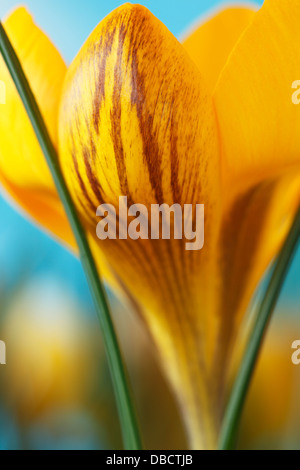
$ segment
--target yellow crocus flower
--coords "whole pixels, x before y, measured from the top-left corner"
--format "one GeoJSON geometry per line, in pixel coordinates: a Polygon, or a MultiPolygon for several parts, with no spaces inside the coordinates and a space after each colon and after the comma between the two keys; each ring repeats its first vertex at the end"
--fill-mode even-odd
{"type": "MultiPolygon", "coordinates": [[[[299,203],[300,184],[300,109],[291,102],[291,85],[300,75],[300,63],[298,59],[300,11],[297,0],[266,0],[260,12],[234,8],[211,19],[181,45],[160,21],[142,6],[127,4],[119,8],[101,22],[91,35],[70,67],[64,80],[58,124],[60,163],[70,190],[97,253],[97,259],[106,260],[125,288],[134,296],[157,347],[163,365],[178,398],[193,448],[216,448],[228,379],[227,368],[240,325],[257,284],[282,244],[299,203]],[[183,240],[108,240],[100,243],[96,236],[96,208],[103,203],[118,205],[119,196],[127,196],[130,202],[149,206],[156,203],[205,204],[205,248],[201,251],[185,251],[183,240]]],[[[56,200],[55,192],[38,174],[41,154],[30,147],[22,127],[27,118],[18,113],[19,135],[30,149],[33,168],[24,166],[19,184],[9,144],[1,152],[1,171],[18,189],[19,200],[30,190],[33,198],[42,201],[43,191],[56,200]],[[22,179],[28,173],[28,187],[23,188],[22,179]]],[[[33,68],[26,68],[21,45],[14,44],[30,81],[33,68]]],[[[45,223],[29,201],[25,207],[41,224],[45,223]]],[[[42,94],[33,87],[44,114],[42,94]]],[[[17,134],[6,129],[10,142],[17,134]]],[[[38,62],[34,66],[47,76],[38,62]]],[[[57,232],[54,221],[52,229],[57,232]]]]}

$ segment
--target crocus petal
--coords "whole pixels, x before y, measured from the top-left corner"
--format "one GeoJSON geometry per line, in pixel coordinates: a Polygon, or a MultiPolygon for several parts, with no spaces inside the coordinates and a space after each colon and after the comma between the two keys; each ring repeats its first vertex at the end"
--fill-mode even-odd
{"type": "MultiPolygon", "coordinates": [[[[216,344],[216,360],[223,369],[223,379],[226,380],[226,355],[228,361],[242,321],[255,291],[259,283],[271,262],[279,251],[291,226],[296,211],[300,203],[300,175],[289,174],[276,179],[267,180],[239,195],[223,214],[218,247],[218,256],[220,284],[221,290],[216,297],[217,301],[215,307],[218,313],[213,314],[220,319],[219,332],[220,336],[216,344]],[[223,357],[221,365],[218,357],[223,357]]],[[[221,379],[222,375],[217,373],[216,377],[221,379]]],[[[222,383],[218,386],[222,390],[222,383]]]]}
{"type": "Polygon", "coordinates": [[[186,34],[182,42],[183,46],[198,66],[204,78],[206,79],[207,85],[212,92],[214,89],[220,74],[232,50],[240,37],[254,17],[256,9],[242,6],[236,7],[226,8],[204,22],[192,31],[186,34]]]}
{"type": "MultiPolygon", "coordinates": [[[[6,90],[6,104],[1,106],[0,119],[1,144],[0,149],[0,182],[12,199],[34,219],[41,225],[72,247],[74,246],[74,240],[66,217],[55,188],[45,160],[25,110],[2,58],[0,58],[0,80],[4,82],[6,90]]],[[[57,145],[57,119],[59,100],[62,86],[66,71],[66,66],[59,53],[47,37],[34,23],[32,18],[25,8],[19,8],[13,12],[5,22],[4,26],[21,62],[39,105],[54,144],[57,145]]]]}
{"type": "Polygon", "coordinates": [[[219,121],[224,155],[223,162],[224,177],[229,179],[228,186],[234,185],[236,189],[249,187],[268,177],[275,176],[283,170],[300,166],[300,108],[292,103],[292,83],[300,77],[300,63],[299,58],[300,36],[299,24],[300,16],[299,2],[295,0],[266,0],[260,11],[256,13],[255,17],[235,48],[223,70],[215,91],[215,100],[219,121]]]}
{"type": "Polygon", "coordinates": [[[96,238],[96,208],[104,202],[119,206],[119,196],[127,196],[129,204],[138,203],[146,205],[148,209],[154,203],[205,204],[206,216],[206,245],[203,251],[185,251],[185,242],[181,240],[114,240],[98,241],[99,250],[103,251],[114,271],[142,307],[144,321],[148,325],[162,358],[162,362],[181,403],[194,447],[215,447],[217,420],[207,377],[207,358],[210,353],[214,333],[209,334],[209,324],[213,332],[214,320],[206,315],[205,303],[211,294],[211,281],[214,277],[208,254],[215,239],[215,227],[219,222],[220,181],[218,129],[212,102],[197,68],[171,33],[145,7],[126,4],[109,15],[94,31],[69,69],[64,89],[60,115],[60,161],[68,184],[86,227],[96,238]]]}
{"type": "Polygon", "coordinates": [[[222,291],[220,295],[219,316],[222,326],[217,355],[227,352],[257,285],[274,257],[278,253],[287,234],[300,201],[300,141],[298,129],[300,125],[300,112],[291,100],[291,84],[300,69],[297,56],[300,39],[297,22],[300,17],[300,11],[295,2],[266,1],[263,8],[259,11],[232,53],[222,73],[216,89],[215,97],[219,120],[222,143],[223,179],[223,217],[219,240],[219,263],[221,267],[222,291]],[[285,52],[289,51],[288,61],[285,52]]]}

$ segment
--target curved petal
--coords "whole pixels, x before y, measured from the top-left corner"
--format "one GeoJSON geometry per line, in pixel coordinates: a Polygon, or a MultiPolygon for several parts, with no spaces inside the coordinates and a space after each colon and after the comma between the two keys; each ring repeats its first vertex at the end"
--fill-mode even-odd
{"type": "MultiPolygon", "coordinates": [[[[73,248],[75,243],[66,217],[53,183],[52,178],[30,122],[4,62],[0,57],[0,80],[4,82],[6,91],[6,104],[2,106],[0,114],[0,131],[1,135],[0,158],[0,182],[11,197],[34,219],[42,226],[57,236],[73,248]]],[[[19,8],[3,23],[8,35],[18,55],[37,100],[54,144],[57,144],[57,124],[58,108],[61,90],[66,71],[66,66],[59,53],[47,37],[34,23],[32,18],[25,8],[19,8]]]]}
{"type": "Polygon", "coordinates": [[[225,280],[219,296],[222,304],[217,307],[223,334],[219,341],[217,355],[229,350],[229,344],[237,333],[237,328],[259,282],[272,260],[278,252],[287,234],[300,201],[300,110],[292,102],[292,83],[300,73],[298,54],[300,39],[298,24],[300,12],[297,2],[289,0],[285,2],[266,0],[263,7],[257,14],[232,53],[222,73],[216,88],[215,99],[218,114],[222,144],[223,182],[223,219],[219,242],[220,278],[225,280]]]}
{"type": "Polygon", "coordinates": [[[274,177],[285,169],[294,168],[299,172],[300,162],[300,108],[292,103],[292,85],[300,76],[299,48],[300,44],[300,9],[298,0],[266,0],[264,4],[236,46],[223,70],[215,92],[215,100],[220,127],[223,150],[223,173],[229,187],[234,186],[238,192],[269,177],[274,177]]]}
{"type": "Polygon", "coordinates": [[[255,291],[259,283],[273,259],[279,251],[288,233],[300,203],[300,175],[295,175],[291,172],[276,179],[266,180],[239,195],[224,213],[219,240],[219,251],[220,281],[221,290],[216,298],[220,300],[215,306],[219,313],[214,315],[220,318],[219,332],[221,333],[216,347],[216,357],[223,357],[224,380],[226,378],[225,355],[229,358],[242,321],[255,291]]]}
{"type": "Polygon", "coordinates": [[[222,10],[198,26],[193,31],[186,34],[182,42],[185,49],[197,65],[203,76],[211,92],[215,89],[216,84],[222,70],[232,50],[240,37],[254,17],[256,8],[237,6],[222,10]]]}
{"type": "Polygon", "coordinates": [[[209,279],[214,279],[208,254],[215,239],[215,227],[219,222],[219,148],[217,124],[211,98],[207,92],[197,68],[171,33],[145,7],[126,4],[112,13],[96,28],[69,69],[64,89],[60,115],[60,161],[67,181],[87,228],[96,238],[96,209],[102,202],[113,204],[118,212],[119,224],[126,223],[119,208],[119,196],[127,196],[129,205],[135,203],[144,204],[149,211],[151,204],[161,203],[174,204],[203,203],[206,209],[206,249],[202,251],[185,251],[185,240],[98,240],[98,245],[121,280],[143,307],[143,318],[150,330],[161,355],[164,365],[182,406],[194,445],[211,447],[215,446],[216,418],[207,378],[206,357],[210,352],[210,346],[203,332],[213,320],[206,313],[204,305],[209,294],[209,279]]]}

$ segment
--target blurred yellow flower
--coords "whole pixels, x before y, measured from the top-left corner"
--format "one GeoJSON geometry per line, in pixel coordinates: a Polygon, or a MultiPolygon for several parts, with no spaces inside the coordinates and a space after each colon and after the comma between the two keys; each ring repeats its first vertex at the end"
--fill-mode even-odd
{"type": "Polygon", "coordinates": [[[99,367],[95,354],[95,345],[98,341],[98,335],[94,337],[94,326],[79,311],[73,300],[57,286],[47,280],[40,282],[35,281],[18,291],[10,300],[1,328],[1,332],[5,338],[9,351],[9,363],[4,372],[5,376],[2,385],[2,391],[8,404],[13,406],[20,423],[28,423],[44,413],[51,410],[64,408],[73,409],[84,405],[95,384],[99,367]]]}
{"type": "MultiPolygon", "coordinates": [[[[224,405],[228,365],[237,332],[257,284],[284,240],[299,203],[300,184],[300,113],[290,100],[290,85],[300,74],[298,52],[300,44],[299,11],[297,0],[266,0],[260,12],[236,8],[223,12],[200,27],[182,46],[159,20],[142,6],[126,4],[116,10],[98,25],[66,73],[61,65],[61,77],[52,78],[50,73],[61,60],[50,43],[42,47],[28,60],[28,51],[35,51],[39,40],[32,39],[31,47],[17,37],[35,32],[36,39],[40,34],[24,10],[18,10],[5,24],[50,128],[51,122],[44,104],[45,89],[55,126],[57,122],[57,105],[63,80],[58,126],[60,163],[69,187],[99,259],[106,260],[125,288],[134,296],[158,349],[163,365],[177,395],[193,448],[215,448],[224,405]],[[182,240],[108,240],[96,246],[96,208],[103,203],[118,205],[119,196],[127,196],[130,203],[155,204],[205,204],[205,249],[198,252],[186,252],[182,240]],[[42,90],[32,80],[35,76],[41,78],[42,90]]],[[[72,244],[69,230],[41,154],[17,95],[13,91],[7,101],[18,105],[8,118],[0,118],[0,131],[5,133],[5,143],[0,150],[0,178],[12,196],[41,223],[72,244]],[[53,217],[46,215],[50,198],[53,217]]],[[[53,141],[57,144],[56,133],[52,132],[53,141]]],[[[0,80],[5,68],[1,65],[0,80]]]]}
{"type": "Polygon", "coordinates": [[[298,369],[291,362],[291,345],[295,336],[295,331],[299,331],[299,320],[284,312],[281,317],[276,320],[268,333],[249,393],[241,426],[240,447],[245,448],[283,449],[292,446],[299,441],[299,426],[300,408],[299,404],[300,378],[298,369]]]}

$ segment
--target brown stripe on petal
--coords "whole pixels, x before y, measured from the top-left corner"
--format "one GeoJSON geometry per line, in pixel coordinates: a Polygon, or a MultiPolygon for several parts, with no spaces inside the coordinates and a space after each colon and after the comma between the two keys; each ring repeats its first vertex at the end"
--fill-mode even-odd
{"type": "Polygon", "coordinates": [[[88,194],[84,183],[81,177],[79,170],[77,161],[75,156],[73,154],[73,158],[74,166],[76,174],[82,193],[79,193],[75,190],[75,192],[79,201],[81,202],[82,200],[82,195],[83,193],[83,195],[91,210],[94,210],[92,211],[96,212],[96,207],[91,200],[88,194]]]}
{"type": "Polygon", "coordinates": [[[170,138],[171,144],[171,185],[173,196],[173,200],[175,204],[181,204],[181,192],[179,182],[179,159],[177,143],[178,143],[178,132],[177,125],[175,121],[174,112],[174,106],[172,106],[171,126],[171,134],[170,138]]]}
{"type": "Polygon", "coordinates": [[[82,151],[84,163],[85,164],[86,174],[90,183],[91,187],[92,190],[97,199],[98,205],[104,204],[104,197],[103,199],[100,183],[96,177],[90,163],[90,156],[89,149],[85,146],[83,146],[82,151]]]}
{"type": "Polygon", "coordinates": [[[121,193],[122,195],[127,196],[131,199],[129,192],[124,151],[121,132],[121,123],[122,107],[121,103],[122,83],[122,77],[123,69],[122,71],[123,48],[126,35],[126,29],[124,25],[121,25],[119,32],[119,43],[115,68],[114,73],[114,79],[113,104],[111,114],[111,135],[114,148],[114,152],[120,185],[121,193]]]}
{"type": "MultiPolygon", "coordinates": [[[[222,308],[219,313],[220,325],[217,354],[223,355],[231,341],[235,332],[234,324],[237,320],[236,316],[232,315],[233,312],[239,312],[241,303],[243,298],[243,294],[246,290],[249,279],[249,275],[252,271],[254,262],[252,254],[258,252],[262,227],[263,227],[268,216],[273,195],[273,191],[276,185],[276,180],[267,182],[259,183],[249,189],[235,200],[234,204],[226,219],[224,219],[222,230],[220,231],[222,238],[220,245],[227,248],[222,250],[222,257],[220,260],[220,268],[226,282],[222,287],[221,298],[223,299],[222,308]],[[247,241],[247,251],[244,250],[244,244],[231,242],[236,239],[236,221],[241,221],[239,228],[240,233],[246,232],[244,236],[247,241]],[[253,213],[255,216],[255,224],[256,230],[249,229],[249,221],[253,220],[253,213]],[[236,290],[237,278],[239,288],[236,290]]],[[[218,370],[218,360],[216,356],[216,363],[215,370],[218,370]]]]}
{"type": "MultiPolygon", "coordinates": [[[[172,103],[170,121],[170,131],[171,153],[171,186],[174,203],[180,204],[182,208],[184,208],[183,204],[194,201],[194,196],[195,188],[192,188],[193,194],[191,201],[183,201],[182,189],[181,189],[179,181],[179,174],[180,170],[179,165],[178,142],[178,122],[176,122],[174,107],[176,105],[172,103]]],[[[186,286],[185,280],[187,279],[192,271],[192,263],[196,256],[194,253],[190,253],[186,251],[185,246],[186,240],[184,239],[177,243],[178,248],[182,262],[179,271],[181,274],[183,282],[183,289],[189,290],[190,285],[186,286]]],[[[188,179],[188,174],[183,177],[188,179]]],[[[193,213],[194,211],[195,204],[193,204],[193,213]]],[[[194,214],[193,219],[194,221],[194,214]]]]}
{"type": "Polygon", "coordinates": [[[112,32],[100,38],[99,42],[93,45],[93,51],[90,52],[90,58],[96,62],[94,62],[95,72],[95,81],[96,87],[95,96],[93,102],[93,119],[94,127],[98,135],[99,131],[100,110],[102,102],[105,98],[105,78],[107,58],[110,56],[114,39],[116,32],[116,25],[112,32]]]}
{"type": "MultiPolygon", "coordinates": [[[[85,123],[87,131],[87,133],[89,133],[89,160],[90,162],[89,167],[94,166],[95,169],[97,164],[101,167],[102,171],[102,185],[97,179],[96,181],[96,177],[94,178],[99,187],[99,191],[102,193],[100,194],[104,193],[103,186],[104,178],[106,183],[106,184],[109,189],[111,193],[113,193],[113,189],[110,181],[107,177],[103,167],[103,161],[101,158],[97,158],[98,152],[97,154],[97,149],[95,141],[95,136],[91,130],[89,121],[87,116],[85,116],[85,123]]],[[[101,199],[103,202],[103,197],[101,199]]]]}
{"type": "Polygon", "coordinates": [[[76,177],[80,187],[81,191],[82,192],[77,192],[77,185],[74,186],[75,190],[75,193],[77,197],[78,201],[82,202],[82,196],[84,196],[84,198],[91,210],[92,210],[95,214],[97,209],[95,205],[92,201],[89,195],[83,180],[81,176],[78,164],[76,150],[74,144],[73,134],[71,129],[70,128],[71,143],[72,141],[71,150],[71,155],[76,177]]]}
{"type": "MultiPolygon", "coordinates": [[[[147,107],[146,90],[144,77],[139,70],[139,63],[137,55],[137,51],[144,48],[143,41],[143,29],[148,25],[144,17],[140,22],[140,27],[136,27],[130,42],[131,46],[132,67],[132,86],[131,101],[136,107],[143,144],[144,158],[148,168],[149,175],[151,186],[155,193],[156,199],[158,203],[163,204],[162,176],[162,157],[156,137],[153,132],[153,122],[154,114],[149,114],[147,107]]],[[[152,73],[149,69],[147,73],[152,73]]]]}

